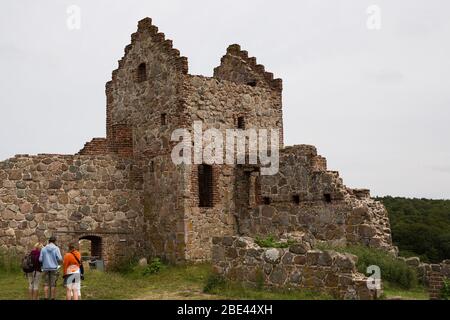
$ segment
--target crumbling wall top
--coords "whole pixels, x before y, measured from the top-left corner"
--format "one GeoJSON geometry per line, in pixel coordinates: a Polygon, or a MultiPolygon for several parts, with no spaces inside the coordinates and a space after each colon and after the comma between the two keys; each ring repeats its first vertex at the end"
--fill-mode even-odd
{"type": "Polygon", "coordinates": [[[221,58],[221,65],[214,69],[214,77],[220,79],[232,81],[253,86],[264,86],[276,91],[282,92],[282,79],[274,79],[274,74],[266,71],[264,66],[257,63],[256,57],[249,57],[248,52],[241,49],[240,45],[236,44],[232,44],[227,49],[227,53],[221,58]]]}

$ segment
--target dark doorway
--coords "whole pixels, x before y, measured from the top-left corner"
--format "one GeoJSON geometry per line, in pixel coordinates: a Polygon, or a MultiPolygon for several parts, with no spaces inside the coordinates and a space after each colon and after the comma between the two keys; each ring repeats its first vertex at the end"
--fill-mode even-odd
{"type": "Polygon", "coordinates": [[[87,236],[80,238],[79,241],[80,252],[82,256],[87,258],[88,259],[102,259],[102,238],[97,236],[87,236]]]}

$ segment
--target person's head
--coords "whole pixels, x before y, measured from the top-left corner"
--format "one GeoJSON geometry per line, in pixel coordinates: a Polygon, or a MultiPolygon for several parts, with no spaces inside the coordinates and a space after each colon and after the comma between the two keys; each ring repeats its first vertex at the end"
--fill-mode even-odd
{"type": "Polygon", "coordinates": [[[73,251],[76,250],[76,247],[74,243],[70,243],[68,247],[69,247],[69,251],[73,251]]]}
{"type": "Polygon", "coordinates": [[[34,246],[33,248],[39,250],[41,250],[43,248],[43,244],[39,242],[37,242],[34,246]]]}
{"type": "Polygon", "coordinates": [[[51,236],[48,241],[50,243],[54,243],[52,244],[56,243],[56,239],[57,240],[55,236],[51,236]]]}

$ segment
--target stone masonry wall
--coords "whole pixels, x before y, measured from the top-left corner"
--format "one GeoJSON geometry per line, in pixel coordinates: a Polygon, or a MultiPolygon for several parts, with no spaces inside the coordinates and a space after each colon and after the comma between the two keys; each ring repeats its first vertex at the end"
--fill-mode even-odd
{"type": "MultiPolygon", "coordinates": [[[[194,121],[202,121],[203,131],[213,128],[219,130],[226,138],[226,129],[237,129],[237,122],[239,117],[243,117],[245,122],[245,129],[280,129],[280,142],[282,146],[282,120],[281,93],[264,87],[254,87],[246,85],[240,85],[230,81],[198,76],[187,76],[184,85],[184,103],[190,124],[187,128],[192,132],[192,125],[194,121]]],[[[187,180],[187,193],[191,197],[186,207],[186,218],[188,222],[187,249],[190,259],[197,260],[209,260],[211,256],[211,237],[219,235],[232,235],[237,232],[235,212],[240,209],[235,201],[236,195],[236,165],[220,165],[214,166],[213,177],[214,182],[213,199],[214,204],[213,208],[199,208],[198,198],[197,165],[187,166],[191,178],[187,180]]]]}
{"type": "Polygon", "coordinates": [[[38,241],[45,243],[50,235],[55,234],[59,239],[58,243],[65,251],[69,242],[77,242],[79,238],[87,236],[102,237],[104,259],[108,262],[125,253],[144,249],[143,229],[142,178],[133,166],[133,161],[119,160],[110,156],[78,156],[44,155],[32,156],[20,155],[0,163],[0,246],[6,248],[14,248],[19,251],[26,251],[38,241]]]}
{"type": "Polygon", "coordinates": [[[262,203],[250,209],[248,214],[239,215],[240,233],[248,236],[268,235],[272,234],[276,236],[287,232],[309,230],[317,239],[340,245],[361,243],[373,247],[381,248],[395,253],[396,249],[392,245],[388,215],[386,210],[382,204],[371,199],[368,190],[353,190],[346,188],[337,172],[326,170],[326,161],[318,155],[314,146],[300,146],[288,147],[280,152],[280,170],[277,175],[269,176],[260,176],[257,184],[261,190],[262,203]]]}
{"type": "Polygon", "coordinates": [[[133,149],[134,155],[151,157],[156,155],[170,153],[169,146],[170,137],[173,130],[180,127],[183,121],[181,95],[183,79],[183,75],[187,73],[187,59],[180,56],[178,50],[172,48],[172,40],[166,40],[163,33],[158,33],[158,28],[151,23],[151,19],[147,18],[138,23],[138,31],[131,36],[131,43],[125,49],[125,55],[119,62],[119,68],[113,72],[112,79],[106,86],[107,104],[107,137],[110,144],[115,141],[115,126],[129,126],[132,131],[133,149]],[[144,64],[143,77],[138,75],[139,67],[144,64]]]}
{"type": "Polygon", "coordinates": [[[184,166],[175,166],[171,160],[170,156],[162,156],[154,157],[144,168],[144,214],[146,230],[146,238],[151,255],[160,257],[171,262],[182,262],[186,260],[186,223],[184,217],[185,202],[187,197],[184,186],[184,175],[185,170],[184,166]]]}
{"type": "Polygon", "coordinates": [[[375,290],[368,290],[367,285],[367,279],[364,275],[357,273],[355,265],[358,257],[348,254],[342,254],[332,251],[324,251],[312,250],[308,243],[292,244],[288,249],[260,248],[251,238],[243,237],[213,237],[213,243],[212,258],[215,272],[224,276],[231,281],[237,281],[252,286],[256,286],[262,284],[267,287],[280,288],[298,288],[324,292],[341,299],[353,299],[370,300],[379,296],[382,292],[375,290]]]}
{"type": "Polygon", "coordinates": [[[450,279],[450,260],[445,260],[438,264],[430,264],[421,262],[419,257],[409,257],[411,258],[398,257],[399,260],[405,261],[408,265],[416,270],[418,276],[421,283],[428,287],[429,294],[431,300],[437,300],[441,298],[440,295],[442,286],[445,278],[450,279]]]}

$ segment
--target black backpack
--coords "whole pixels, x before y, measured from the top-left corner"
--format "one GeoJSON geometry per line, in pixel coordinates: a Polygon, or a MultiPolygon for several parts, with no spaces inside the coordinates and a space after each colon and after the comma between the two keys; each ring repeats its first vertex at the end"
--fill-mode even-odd
{"type": "Polygon", "coordinates": [[[79,265],[80,271],[80,276],[81,280],[84,280],[84,268],[83,264],[76,256],[72,251],[71,254],[72,254],[79,265]]]}
{"type": "Polygon", "coordinates": [[[34,261],[33,257],[31,253],[29,253],[25,255],[22,260],[22,269],[25,273],[29,273],[33,272],[35,268],[34,261]]]}

